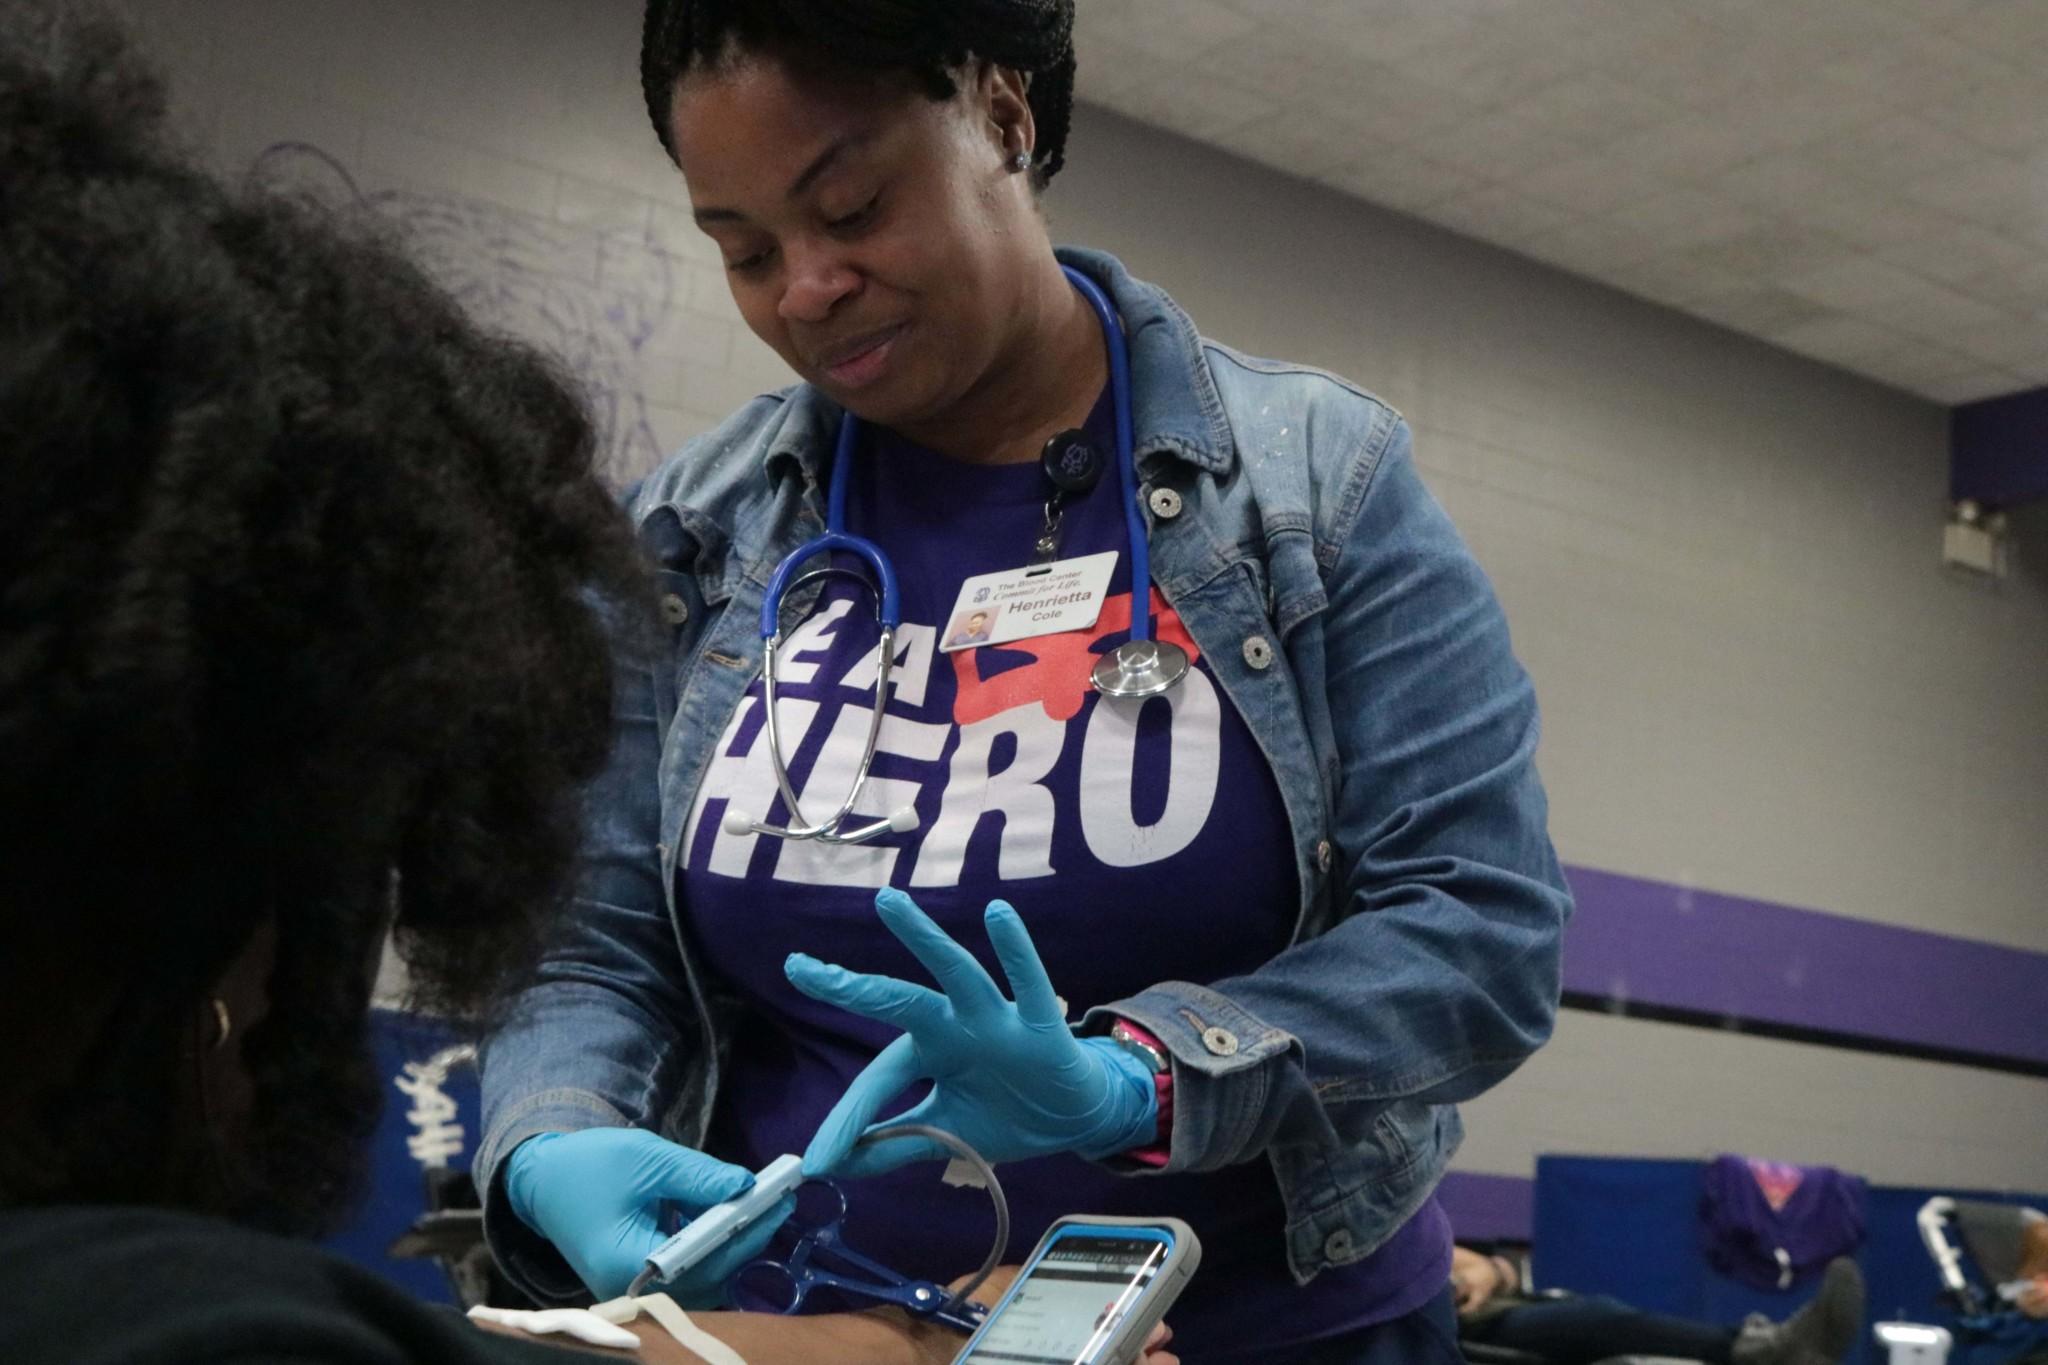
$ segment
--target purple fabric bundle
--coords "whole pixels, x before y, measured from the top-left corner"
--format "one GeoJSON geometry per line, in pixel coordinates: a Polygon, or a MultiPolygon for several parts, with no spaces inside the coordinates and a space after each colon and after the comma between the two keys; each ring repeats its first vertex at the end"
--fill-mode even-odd
{"type": "Polygon", "coordinates": [[[1797,1166],[1725,1155],[1712,1160],[1704,1170],[1701,1212],[1705,1254],[1715,1271],[1760,1290],[1786,1290],[1821,1271],[1836,1256],[1852,1253],[1862,1241],[1865,1223],[1866,1181],[1828,1166],[1797,1166]]]}

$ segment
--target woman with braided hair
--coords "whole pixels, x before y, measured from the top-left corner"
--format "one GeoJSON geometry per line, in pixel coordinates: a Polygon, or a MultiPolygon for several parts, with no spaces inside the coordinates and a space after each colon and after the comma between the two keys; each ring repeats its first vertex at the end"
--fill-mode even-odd
{"type": "MultiPolygon", "coordinates": [[[[635,1276],[669,1212],[695,1215],[787,1151],[845,1187],[850,1242],[906,1274],[938,1279],[970,1269],[987,1245],[982,1196],[936,1179],[942,1149],[916,1137],[857,1142],[898,1115],[949,1131],[1004,1166],[1018,1257],[1063,1213],[1183,1217],[1205,1245],[1201,1276],[1173,1313],[1186,1360],[1455,1361],[1449,1229],[1432,1193],[1461,1132],[1455,1105],[1506,1077],[1550,1032],[1567,900],[1534,767],[1536,704],[1489,586],[1415,473],[1405,422],[1345,380],[1208,342],[1168,297],[1101,252],[1053,247],[1040,201],[1064,163],[1075,67],[1072,0],[648,0],[641,71],[649,114],[748,325],[803,381],[750,403],[631,491],[628,509],[662,579],[670,639],[623,690],[610,768],[588,796],[589,850],[569,929],[484,1057],[485,1131],[476,1166],[500,1263],[541,1300],[613,1295],[635,1276]],[[777,566],[828,527],[868,541],[893,568],[901,615],[884,662],[869,560],[838,553],[783,598],[777,566]],[[985,639],[944,633],[982,610],[985,639]],[[1156,644],[1127,668],[1142,623],[1156,644]]],[[[772,1216],[673,1282],[671,1292],[708,1301],[778,1233],[772,1216]]]]}

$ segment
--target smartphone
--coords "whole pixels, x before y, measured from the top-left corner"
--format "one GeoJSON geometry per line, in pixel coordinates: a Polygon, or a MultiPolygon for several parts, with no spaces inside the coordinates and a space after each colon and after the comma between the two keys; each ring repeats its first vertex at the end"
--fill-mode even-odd
{"type": "Polygon", "coordinates": [[[1008,1291],[955,1360],[955,1365],[1127,1365],[1136,1360],[1147,1337],[1188,1283],[1200,1263],[1200,1244],[1186,1223],[1170,1218],[1069,1217],[1059,1220],[1047,1232],[1008,1291]]]}

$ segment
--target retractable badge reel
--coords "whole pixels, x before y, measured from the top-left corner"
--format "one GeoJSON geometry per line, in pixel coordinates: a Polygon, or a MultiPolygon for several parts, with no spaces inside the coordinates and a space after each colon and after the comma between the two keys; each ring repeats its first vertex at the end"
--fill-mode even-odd
{"type": "Polygon", "coordinates": [[[1034,561],[1036,565],[1049,565],[1058,558],[1059,535],[1066,505],[1070,498],[1084,496],[1099,482],[1104,464],[1103,458],[1086,432],[1080,429],[1069,429],[1057,433],[1046,442],[1041,453],[1040,466],[1053,487],[1044,507],[1044,524],[1035,546],[1034,561]]]}

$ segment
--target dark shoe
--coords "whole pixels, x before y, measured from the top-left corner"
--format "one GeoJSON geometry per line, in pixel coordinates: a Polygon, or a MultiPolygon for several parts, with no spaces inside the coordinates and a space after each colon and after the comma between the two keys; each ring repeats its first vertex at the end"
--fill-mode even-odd
{"type": "Polygon", "coordinates": [[[1846,1256],[1829,1262],[1818,1296],[1781,1324],[1773,1325],[1758,1317],[1746,1322],[1730,1352],[1735,1365],[1837,1365],[1860,1338],[1865,1307],[1865,1288],[1860,1268],[1846,1256]]]}

